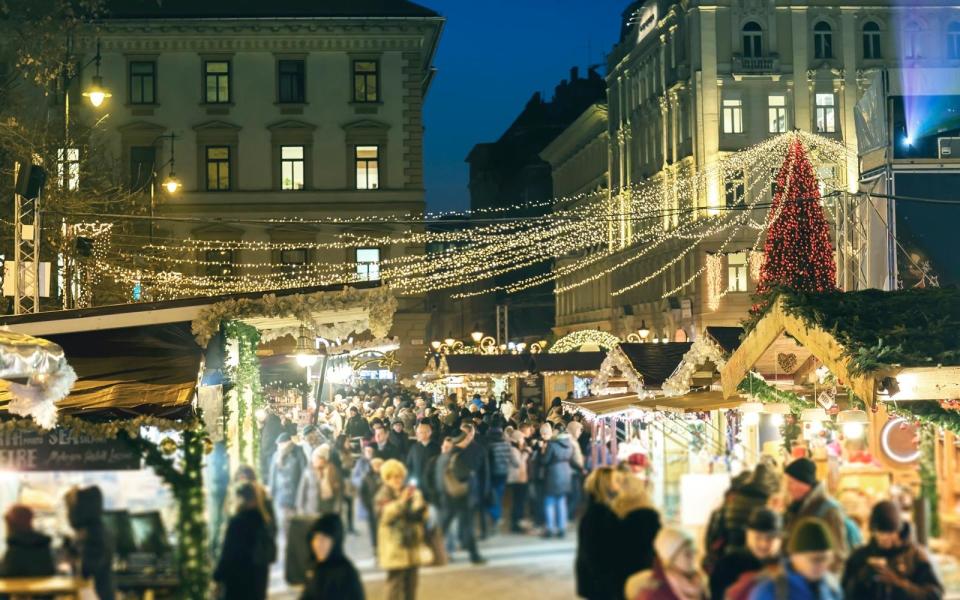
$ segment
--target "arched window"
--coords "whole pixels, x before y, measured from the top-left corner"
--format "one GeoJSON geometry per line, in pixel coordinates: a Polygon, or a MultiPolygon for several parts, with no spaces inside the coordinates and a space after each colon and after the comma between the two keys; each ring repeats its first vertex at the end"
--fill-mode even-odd
{"type": "Polygon", "coordinates": [[[960,22],[952,22],[947,29],[947,56],[951,59],[960,59],[960,22]]]}
{"type": "Polygon", "coordinates": [[[881,48],[880,27],[876,22],[871,21],[864,23],[862,32],[863,38],[863,59],[878,59],[882,58],[881,48]]]}
{"type": "Polygon", "coordinates": [[[905,26],[903,32],[904,54],[905,58],[921,58],[921,39],[922,27],[915,21],[910,21],[905,26]]]}
{"type": "Polygon", "coordinates": [[[762,56],[762,29],[758,23],[751,21],[745,24],[742,31],[743,37],[743,56],[747,58],[757,58],[762,56]]]}
{"type": "Polygon", "coordinates": [[[832,58],[832,30],[830,24],[824,21],[818,21],[814,27],[814,50],[815,58],[820,59],[827,59],[832,58]]]}

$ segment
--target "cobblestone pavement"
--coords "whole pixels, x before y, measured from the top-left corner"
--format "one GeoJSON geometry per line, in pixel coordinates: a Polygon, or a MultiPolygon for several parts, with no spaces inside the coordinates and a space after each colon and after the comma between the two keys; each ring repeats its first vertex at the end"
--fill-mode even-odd
{"type": "MultiPolygon", "coordinates": [[[[484,566],[472,566],[464,553],[457,552],[448,566],[421,569],[418,600],[463,600],[508,598],[512,600],[568,600],[575,598],[573,568],[575,545],[574,540],[543,540],[533,536],[511,535],[499,535],[481,543],[481,552],[488,561],[484,566]]],[[[350,537],[347,549],[360,569],[368,599],[377,600],[384,597],[385,573],[374,567],[366,537],[350,537]]],[[[299,596],[298,590],[287,588],[279,578],[279,574],[275,574],[270,595],[270,600],[296,600],[299,596]]]]}

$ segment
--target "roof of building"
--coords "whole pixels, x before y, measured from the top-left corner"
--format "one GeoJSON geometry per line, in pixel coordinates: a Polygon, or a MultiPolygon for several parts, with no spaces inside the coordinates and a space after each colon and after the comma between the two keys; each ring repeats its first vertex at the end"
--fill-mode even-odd
{"type": "Polygon", "coordinates": [[[540,373],[565,372],[581,373],[599,371],[601,364],[606,356],[606,352],[599,351],[595,352],[578,352],[533,354],[533,360],[536,371],[540,373]]]}
{"type": "Polygon", "coordinates": [[[606,355],[606,352],[572,352],[552,354],[506,354],[498,355],[454,354],[445,356],[449,374],[478,375],[497,375],[539,373],[556,373],[560,372],[575,373],[585,373],[598,371],[606,355]]]}
{"type": "Polygon", "coordinates": [[[106,5],[106,18],[129,19],[158,19],[267,18],[417,18],[440,17],[437,12],[408,0],[275,0],[268,2],[260,0],[107,0],[106,5]]]}

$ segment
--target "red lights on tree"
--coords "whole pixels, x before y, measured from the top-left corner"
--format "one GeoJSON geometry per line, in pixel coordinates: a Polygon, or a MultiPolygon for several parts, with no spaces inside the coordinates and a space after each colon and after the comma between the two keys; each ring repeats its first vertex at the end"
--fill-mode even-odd
{"type": "Polygon", "coordinates": [[[764,259],[756,293],[763,295],[775,288],[782,287],[804,292],[822,292],[836,289],[836,268],[829,226],[822,210],[817,178],[801,142],[797,140],[791,144],[784,162],[777,176],[777,188],[768,217],[764,259]]]}

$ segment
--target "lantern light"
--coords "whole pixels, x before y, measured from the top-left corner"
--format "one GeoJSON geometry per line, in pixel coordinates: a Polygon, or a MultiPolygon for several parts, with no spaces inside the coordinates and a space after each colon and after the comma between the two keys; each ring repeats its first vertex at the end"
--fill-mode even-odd
{"type": "Polygon", "coordinates": [[[302,323],[301,325],[294,356],[298,365],[305,368],[315,365],[322,352],[317,348],[316,339],[313,335],[308,335],[308,329],[302,323]]]}
{"type": "Polygon", "coordinates": [[[869,417],[865,411],[857,409],[844,410],[839,412],[837,418],[837,423],[842,426],[844,437],[851,439],[860,439],[864,436],[866,427],[869,423],[869,417]]]}
{"type": "Polygon", "coordinates": [[[640,335],[641,340],[645,341],[649,335],[651,331],[646,327],[645,320],[641,320],[641,325],[638,331],[639,337],[640,335]]]}

